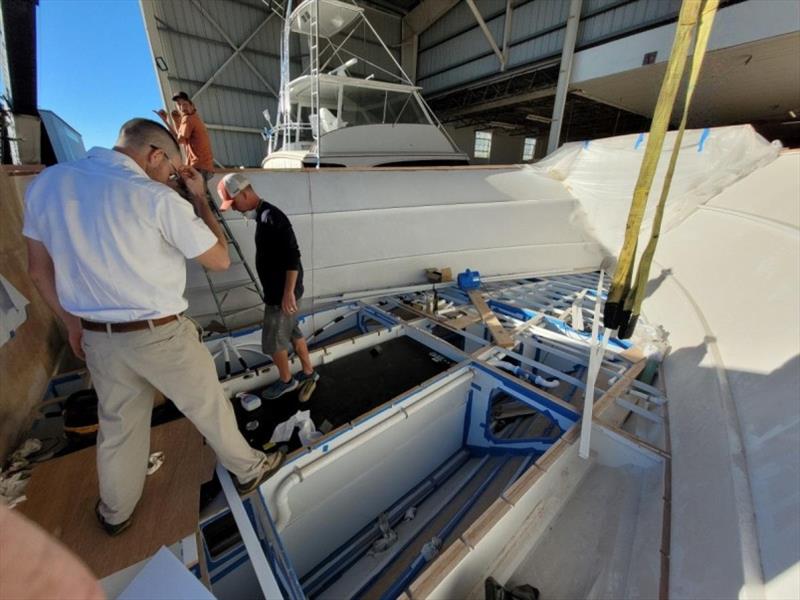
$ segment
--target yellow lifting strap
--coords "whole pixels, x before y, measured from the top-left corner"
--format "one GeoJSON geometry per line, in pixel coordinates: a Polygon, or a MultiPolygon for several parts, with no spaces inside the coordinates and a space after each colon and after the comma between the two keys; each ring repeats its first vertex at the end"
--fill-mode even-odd
{"type": "Polygon", "coordinates": [[[690,105],[694,93],[705,54],[719,0],[706,0],[702,8],[691,66],[682,117],[671,154],[670,160],[652,225],[651,235],[647,245],[640,258],[635,285],[628,293],[625,304],[625,312],[627,313],[630,301],[630,316],[624,328],[620,327],[619,334],[620,339],[629,338],[634,331],[646,290],[650,270],[660,234],[664,211],[687,122],[690,105]]]}
{"type": "MultiPolygon", "coordinates": [[[[707,38],[719,0],[683,0],[678,20],[675,37],[655,111],[627,222],[624,240],[604,311],[604,325],[609,330],[619,329],[629,336],[632,331],[628,324],[634,301],[630,286],[640,230],[650,191],[681,82],[683,77],[691,43],[698,25],[702,21],[708,31],[704,34],[698,31],[697,42],[704,36],[706,41],[701,47],[696,43],[692,70],[699,70],[707,43],[707,38]]],[[[668,190],[669,181],[664,183],[668,190]]],[[[687,94],[687,106],[690,98],[687,94]]]]}

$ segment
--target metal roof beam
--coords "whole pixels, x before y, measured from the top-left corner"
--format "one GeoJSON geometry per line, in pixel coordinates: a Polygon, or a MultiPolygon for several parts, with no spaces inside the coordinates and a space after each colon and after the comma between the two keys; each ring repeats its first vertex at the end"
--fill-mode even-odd
{"type": "Polygon", "coordinates": [[[196,92],[192,95],[192,102],[207,89],[216,78],[245,48],[270,20],[274,13],[267,16],[253,31],[235,50],[228,59],[225,60],[196,92]]]}
{"type": "Polygon", "coordinates": [[[403,22],[414,34],[418,35],[426,30],[458,4],[459,0],[424,0],[412,10],[403,18],[403,22]]]}
{"type": "MultiPolygon", "coordinates": [[[[170,34],[217,46],[230,47],[225,41],[210,38],[177,29],[164,21],[158,17],[154,17],[157,25],[157,30],[166,32],[170,34]]],[[[250,54],[280,61],[280,55],[248,47],[245,51],[250,54]]],[[[291,62],[301,62],[295,59],[291,62]]]]}
{"type": "Polygon", "coordinates": [[[506,7],[504,24],[503,45],[502,51],[503,61],[503,65],[501,70],[505,70],[505,66],[508,62],[509,50],[509,46],[511,34],[511,30],[513,11],[513,0],[507,0],[506,7]]]}
{"type": "Polygon", "coordinates": [[[227,132],[232,132],[252,134],[260,134],[264,131],[258,128],[218,124],[206,123],[207,129],[211,130],[215,130],[227,132]]]}
{"type": "MultiPolygon", "coordinates": [[[[233,50],[236,51],[237,47],[227,34],[216,21],[200,3],[198,0],[191,0],[192,3],[200,12],[212,25],[228,43],[233,50]]],[[[239,54],[245,63],[253,72],[256,76],[273,95],[277,97],[277,92],[269,83],[252,63],[244,54],[239,54]]]]}
{"type": "Polygon", "coordinates": [[[157,77],[164,107],[169,107],[173,93],[168,75],[168,66],[164,58],[165,54],[161,37],[159,33],[159,20],[156,14],[156,7],[155,0],[141,0],[140,7],[154,64],[155,73],[157,77]]]}
{"type": "MultiPolygon", "coordinates": [[[[262,98],[270,98],[271,94],[266,91],[256,90],[248,88],[240,87],[217,83],[213,83],[212,86],[221,90],[231,91],[250,95],[262,98]]],[[[194,85],[200,86],[205,82],[183,76],[175,75],[168,75],[168,80],[172,82],[179,82],[188,83],[194,85]]]]}
{"type": "Polygon", "coordinates": [[[367,0],[361,3],[365,9],[374,11],[393,18],[403,18],[408,11],[396,6],[393,2],[381,0],[367,0]]]}
{"type": "Polygon", "coordinates": [[[503,55],[496,43],[491,32],[488,28],[483,18],[473,0],[466,0],[467,3],[492,50],[499,59],[501,70],[504,70],[505,66],[505,60],[503,55]]]}
{"type": "Polygon", "coordinates": [[[553,86],[526,93],[477,104],[445,114],[446,118],[450,119],[513,105],[520,104],[537,100],[555,95],[557,87],[553,86]]]}

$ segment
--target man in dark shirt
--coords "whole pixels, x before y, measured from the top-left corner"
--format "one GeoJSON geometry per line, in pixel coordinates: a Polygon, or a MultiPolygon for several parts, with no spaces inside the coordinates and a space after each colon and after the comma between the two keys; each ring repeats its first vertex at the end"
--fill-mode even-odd
{"type": "Polygon", "coordinates": [[[221,199],[220,209],[224,211],[231,207],[244,214],[255,213],[256,227],[256,268],[264,291],[265,307],[262,335],[262,351],[270,355],[279,372],[280,378],[266,389],[262,396],[266,399],[277,398],[304,383],[299,400],[304,401],[309,398],[319,377],[311,365],[307,344],[298,327],[296,318],[297,304],[303,293],[303,270],[297,241],[290,221],[281,210],[262,199],[256,194],[247,178],[238,172],[224,175],[216,188],[221,199]],[[288,351],[293,346],[301,362],[303,370],[293,377],[290,370],[288,351]]]}

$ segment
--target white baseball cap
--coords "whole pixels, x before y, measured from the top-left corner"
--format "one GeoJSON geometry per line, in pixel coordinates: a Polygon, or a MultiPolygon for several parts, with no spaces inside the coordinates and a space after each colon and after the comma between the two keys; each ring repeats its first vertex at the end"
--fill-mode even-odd
{"type": "Polygon", "coordinates": [[[217,185],[217,191],[220,198],[220,210],[224,211],[231,207],[234,197],[252,184],[243,174],[237,173],[229,173],[222,178],[217,185]]]}

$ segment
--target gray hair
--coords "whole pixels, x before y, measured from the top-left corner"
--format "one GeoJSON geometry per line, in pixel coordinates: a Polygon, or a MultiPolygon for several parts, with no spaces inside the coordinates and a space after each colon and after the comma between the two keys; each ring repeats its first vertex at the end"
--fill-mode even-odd
{"type": "Polygon", "coordinates": [[[134,118],[123,124],[120,130],[116,145],[122,147],[146,149],[150,146],[154,146],[163,150],[180,155],[180,149],[177,140],[167,128],[152,120],[141,118],[134,118]]]}

